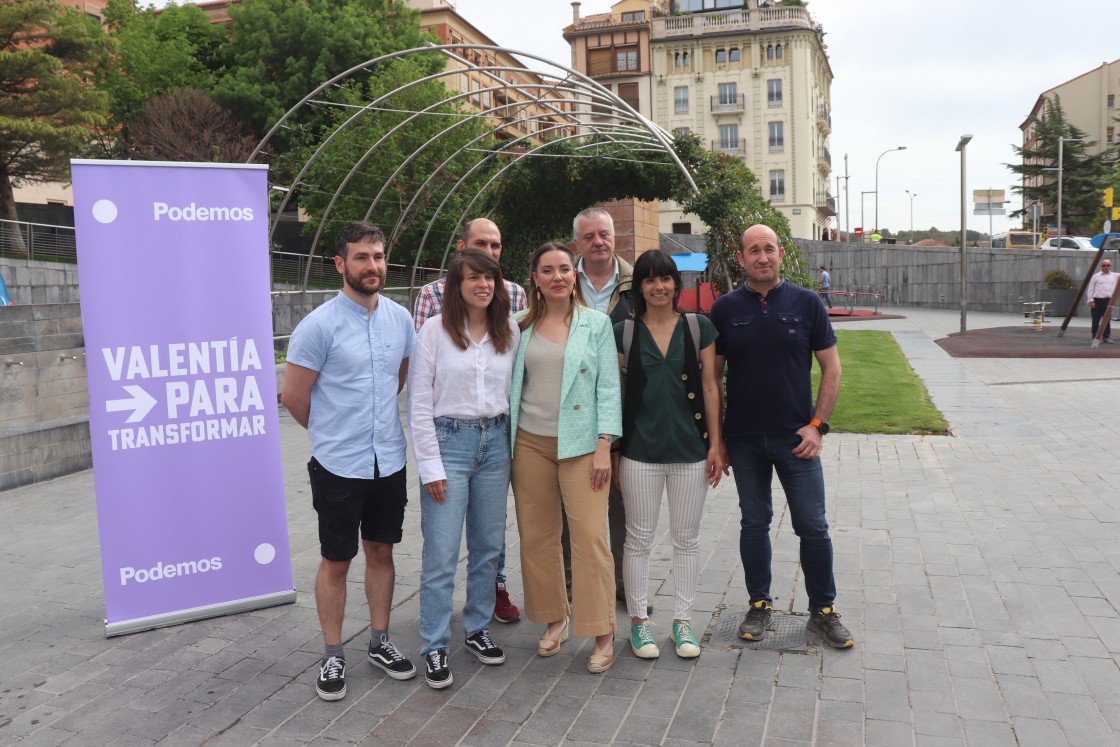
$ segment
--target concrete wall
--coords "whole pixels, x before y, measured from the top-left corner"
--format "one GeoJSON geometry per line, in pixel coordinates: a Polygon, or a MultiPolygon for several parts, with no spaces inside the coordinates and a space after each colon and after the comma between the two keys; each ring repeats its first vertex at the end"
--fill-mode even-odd
{"type": "MultiPolygon", "coordinates": [[[[797,243],[810,267],[826,266],[831,274],[833,290],[880,293],[885,295],[887,306],[938,308],[960,308],[959,279],[960,258],[959,247],[916,247],[813,241],[798,239],[797,243]]],[[[1055,267],[1065,270],[1078,287],[1096,255],[1090,251],[1044,251],[1033,249],[1003,249],[969,248],[966,252],[967,282],[967,308],[979,311],[1020,312],[1022,302],[1037,300],[1044,272],[1055,267]]]]}
{"type": "Polygon", "coordinates": [[[76,304],[79,300],[76,264],[22,260],[9,258],[0,258],[0,276],[3,276],[12,300],[18,305],[41,304],[76,304]]]}
{"type": "Polygon", "coordinates": [[[88,399],[85,376],[84,341],[78,304],[73,303],[0,307],[0,490],[46,479],[90,467],[91,461],[88,422],[88,399]]]}

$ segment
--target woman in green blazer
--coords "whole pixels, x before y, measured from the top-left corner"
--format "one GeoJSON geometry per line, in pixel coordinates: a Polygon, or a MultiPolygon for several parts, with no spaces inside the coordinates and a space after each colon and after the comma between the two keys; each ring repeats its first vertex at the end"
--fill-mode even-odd
{"type": "Polygon", "coordinates": [[[609,316],[584,307],[573,252],[561,243],[545,243],[532,256],[529,308],[517,317],[522,333],[515,360],[510,395],[512,479],[519,532],[527,618],[548,626],[538,642],[538,655],[553,656],[568,637],[569,609],[561,548],[562,510],[567,517],[572,547],[572,633],[597,639],[587,667],[594,673],[605,672],[614,661],[613,639],[616,627],[613,564],[607,528],[607,499],[611,475],[610,443],[621,434],[621,399],[617,353],[609,316]]]}

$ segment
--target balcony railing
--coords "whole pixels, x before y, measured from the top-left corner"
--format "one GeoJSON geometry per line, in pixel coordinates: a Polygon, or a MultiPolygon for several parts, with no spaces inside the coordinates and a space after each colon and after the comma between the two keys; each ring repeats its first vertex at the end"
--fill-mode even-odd
{"type": "Polygon", "coordinates": [[[711,113],[741,112],[745,110],[745,94],[735,94],[729,95],[717,94],[710,97],[711,113]]]}
{"type": "Polygon", "coordinates": [[[829,169],[831,169],[832,162],[830,153],[827,148],[821,147],[818,152],[818,159],[822,162],[828,165],[829,169]]]}
{"type": "Polygon", "coordinates": [[[746,155],[746,139],[727,140],[721,139],[711,141],[711,151],[732,155],[746,155]]]}
{"type": "Polygon", "coordinates": [[[817,119],[819,124],[831,131],[831,116],[829,110],[823,105],[818,108],[817,119]]]}
{"type": "Polygon", "coordinates": [[[807,9],[793,6],[758,9],[743,9],[719,13],[698,13],[690,15],[663,17],[652,19],[651,39],[656,40],[670,37],[693,36],[716,33],[757,31],[781,28],[798,28],[815,29],[815,25],[807,9]]]}
{"type": "Polygon", "coordinates": [[[834,197],[826,191],[816,193],[815,205],[818,210],[823,214],[827,216],[836,216],[836,203],[834,197]]]}

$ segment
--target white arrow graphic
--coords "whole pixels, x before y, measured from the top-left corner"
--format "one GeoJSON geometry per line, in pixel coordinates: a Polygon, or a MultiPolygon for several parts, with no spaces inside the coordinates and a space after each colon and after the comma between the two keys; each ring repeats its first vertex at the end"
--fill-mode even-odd
{"type": "Polygon", "coordinates": [[[142,420],[150,411],[157,401],[141,387],[137,385],[129,385],[122,388],[132,396],[128,399],[106,400],[106,412],[114,412],[132,410],[132,414],[126,419],[125,423],[133,423],[142,420]]]}

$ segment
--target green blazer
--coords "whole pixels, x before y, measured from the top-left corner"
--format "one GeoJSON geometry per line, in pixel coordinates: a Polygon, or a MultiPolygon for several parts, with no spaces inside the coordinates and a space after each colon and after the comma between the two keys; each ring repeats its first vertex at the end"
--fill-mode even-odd
{"type": "MultiPolygon", "coordinates": [[[[599,434],[621,435],[621,391],[617,349],[610,319],[606,314],[578,305],[574,312],[565,351],[558,424],[558,458],[564,459],[589,454],[597,448],[599,434]]],[[[534,330],[531,326],[522,332],[514,364],[510,394],[511,440],[511,454],[514,448],[525,372],[525,352],[534,330]]],[[[523,311],[514,318],[525,316],[523,311]]]]}

